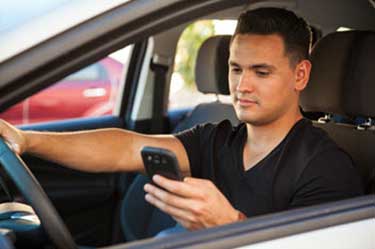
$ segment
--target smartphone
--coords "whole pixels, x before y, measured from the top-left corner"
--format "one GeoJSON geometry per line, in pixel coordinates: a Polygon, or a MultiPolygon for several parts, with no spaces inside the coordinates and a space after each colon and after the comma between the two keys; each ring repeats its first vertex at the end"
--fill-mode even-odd
{"type": "Polygon", "coordinates": [[[175,155],[172,151],[165,149],[147,146],[142,148],[141,154],[146,172],[151,181],[154,174],[158,174],[168,178],[174,180],[182,181],[183,179],[178,163],[177,159],[175,155]]]}

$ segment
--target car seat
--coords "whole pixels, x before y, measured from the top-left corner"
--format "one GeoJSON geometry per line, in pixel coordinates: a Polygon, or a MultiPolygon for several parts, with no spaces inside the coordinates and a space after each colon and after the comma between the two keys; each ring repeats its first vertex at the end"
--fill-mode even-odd
{"type": "Polygon", "coordinates": [[[313,49],[311,56],[311,60],[313,65],[309,83],[301,95],[301,105],[304,111],[311,112],[322,112],[326,114],[313,124],[325,130],[338,145],[350,154],[362,177],[366,194],[375,193],[375,155],[374,151],[375,145],[375,127],[372,120],[375,116],[375,72],[373,66],[375,55],[375,32],[371,31],[349,31],[345,32],[338,32],[330,34],[320,40],[313,49]],[[357,124],[353,123],[341,123],[333,117],[339,115],[349,120],[365,120],[365,122],[357,124]]]}
{"type": "MultiPolygon", "coordinates": [[[[142,186],[150,180],[145,176],[141,175],[137,175],[122,201],[120,213],[121,225],[126,241],[132,241],[154,236],[159,232],[167,228],[174,226],[176,223],[171,217],[148,203],[144,199],[145,193],[142,186]]],[[[220,94],[229,95],[228,80],[228,64],[230,36],[224,35],[222,36],[216,36],[209,38],[203,43],[198,52],[195,71],[195,80],[199,91],[206,94],[220,94]]],[[[225,119],[229,119],[234,126],[239,123],[232,105],[220,102],[218,98],[216,102],[204,103],[200,104],[187,114],[185,118],[177,124],[173,132],[176,133],[193,127],[198,124],[208,122],[218,122],[225,119]]]]}

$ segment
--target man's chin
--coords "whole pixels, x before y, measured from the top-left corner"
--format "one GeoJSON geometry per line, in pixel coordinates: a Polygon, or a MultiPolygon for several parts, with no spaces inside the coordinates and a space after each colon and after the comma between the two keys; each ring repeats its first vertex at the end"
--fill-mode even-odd
{"type": "Polygon", "coordinates": [[[262,126],[267,124],[271,122],[270,121],[269,118],[256,116],[254,115],[246,115],[239,113],[241,114],[237,114],[237,118],[242,122],[249,124],[253,126],[262,126]]]}

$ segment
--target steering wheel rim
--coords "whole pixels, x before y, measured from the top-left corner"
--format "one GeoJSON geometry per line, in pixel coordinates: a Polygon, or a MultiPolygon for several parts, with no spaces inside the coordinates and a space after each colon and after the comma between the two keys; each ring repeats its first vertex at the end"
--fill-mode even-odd
{"type": "Polygon", "coordinates": [[[46,232],[55,246],[61,249],[76,249],[77,247],[72,236],[41,186],[35,177],[23,161],[17,154],[13,152],[2,138],[0,138],[0,161],[5,171],[16,185],[27,202],[31,205],[38,216],[46,232]]]}

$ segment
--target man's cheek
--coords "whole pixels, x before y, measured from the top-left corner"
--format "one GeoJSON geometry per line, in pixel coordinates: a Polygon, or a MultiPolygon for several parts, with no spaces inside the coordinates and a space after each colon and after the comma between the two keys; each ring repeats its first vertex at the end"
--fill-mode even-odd
{"type": "Polygon", "coordinates": [[[232,95],[234,94],[237,86],[236,82],[238,82],[236,78],[235,80],[233,76],[232,78],[230,78],[228,79],[229,83],[229,88],[231,96],[232,95]]]}

